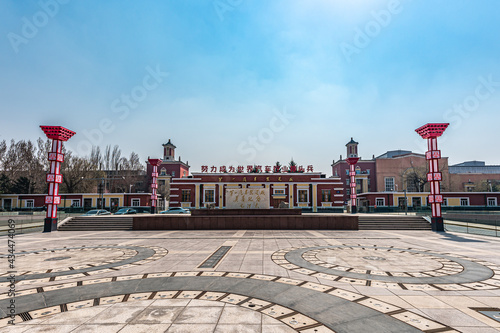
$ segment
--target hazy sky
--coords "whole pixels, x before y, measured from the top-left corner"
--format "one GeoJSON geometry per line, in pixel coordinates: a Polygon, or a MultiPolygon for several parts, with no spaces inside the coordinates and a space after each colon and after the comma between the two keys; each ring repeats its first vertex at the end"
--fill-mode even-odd
{"type": "Polygon", "coordinates": [[[36,139],[43,134],[38,125],[61,125],[77,132],[67,145],[81,156],[87,154],[91,145],[119,144],[125,156],[135,150],[143,159],[162,156],[162,144],[170,139],[177,147],[177,155],[192,165],[191,171],[200,171],[201,165],[272,165],[278,160],[286,164],[292,157],[300,165],[314,165],[315,169],[331,175],[331,163],[345,153],[345,145],[352,137],[360,143],[359,153],[364,159],[390,150],[401,149],[424,152],[423,141],[413,130],[428,122],[451,122],[439,147],[452,164],[468,160],[484,160],[489,164],[499,164],[500,121],[500,2],[496,0],[469,1],[411,0],[274,0],[156,0],[48,0],[34,1],[0,0],[0,139],[36,139]]]}

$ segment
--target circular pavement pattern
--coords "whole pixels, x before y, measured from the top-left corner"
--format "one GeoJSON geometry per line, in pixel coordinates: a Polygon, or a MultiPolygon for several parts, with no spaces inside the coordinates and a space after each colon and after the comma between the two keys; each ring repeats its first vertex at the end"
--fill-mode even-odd
{"type": "MultiPolygon", "coordinates": [[[[310,282],[276,276],[245,273],[202,271],[143,274],[94,279],[23,290],[16,292],[16,322],[24,322],[73,310],[134,301],[177,299],[207,300],[221,302],[246,308],[278,320],[298,332],[348,332],[369,330],[373,332],[457,332],[450,327],[397,306],[363,295],[338,288],[310,282]]],[[[6,309],[10,301],[10,296],[5,293],[0,295],[0,308],[6,309]]],[[[0,327],[6,327],[10,318],[0,310],[0,327]]]]}
{"type": "Polygon", "coordinates": [[[425,250],[409,248],[396,248],[392,246],[353,245],[341,245],[339,246],[322,246],[284,249],[276,252],[272,255],[272,260],[283,268],[304,274],[330,280],[367,286],[415,290],[484,290],[500,288],[500,266],[479,260],[465,257],[459,255],[436,253],[425,250]]]}
{"type": "MultiPolygon", "coordinates": [[[[166,249],[158,247],[132,246],[120,245],[98,245],[96,246],[64,247],[60,248],[15,253],[16,261],[16,275],[17,285],[22,285],[31,284],[39,282],[48,282],[65,279],[78,278],[117,270],[136,266],[151,262],[159,259],[165,256],[168,252],[166,249]]],[[[7,272],[0,277],[0,287],[8,285],[8,281],[7,272]]],[[[7,255],[1,255],[0,260],[9,256],[7,255]]]]}

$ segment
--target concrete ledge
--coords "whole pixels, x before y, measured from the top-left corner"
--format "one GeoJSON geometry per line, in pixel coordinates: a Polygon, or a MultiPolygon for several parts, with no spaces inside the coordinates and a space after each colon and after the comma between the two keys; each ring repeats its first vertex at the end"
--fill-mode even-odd
{"type": "Polygon", "coordinates": [[[350,215],[259,215],[244,216],[242,215],[210,216],[193,216],[171,215],[151,215],[147,216],[133,216],[133,230],[250,230],[320,230],[358,230],[358,217],[350,215]]]}
{"type": "Polygon", "coordinates": [[[302,209],[195,209],[191,211],[191,216],[213,216],[215,215],[220,216],[232,215],[230,216],[239,215],[298,215],[302,215],[302,209]]]}

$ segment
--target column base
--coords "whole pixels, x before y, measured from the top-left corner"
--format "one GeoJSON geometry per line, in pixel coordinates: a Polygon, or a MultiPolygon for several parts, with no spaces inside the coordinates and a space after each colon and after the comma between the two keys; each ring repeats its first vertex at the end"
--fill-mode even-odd
{"type": "Polygon", "coordinates": [[[156,214],[156,207],[151,207],[151,211],[150,209],[151,214],[156,214]]]}
{"type": "Polygon", "coordinates": [[[431,220],[431,227],[433,231],[444,231],[444,227],[443,218],[441,217],[432,217],[431,220]]]}
{"type": "Polygon", "coordinates": [[[352,214],[356,214],[357,212],[357,206],[351,206],[351,212],[352,214]]]}
{"type": "Polygon", "coordinates": [[[45,218],[44,221],[44,231],[42,232],[46,232],[57,231],[57,225],[58,219],[56,218],[45,218]]]}

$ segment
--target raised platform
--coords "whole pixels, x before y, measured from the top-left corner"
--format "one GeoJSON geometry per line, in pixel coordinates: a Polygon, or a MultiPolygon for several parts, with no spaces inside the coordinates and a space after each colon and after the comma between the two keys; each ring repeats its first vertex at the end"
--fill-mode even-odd
{"type": "Polygon", "coordinates": [[[219,215],[201,216],[167,215],[133,216],[133,230],[267,230],[271,229],[276,230],[358,230],[358,217],[350,215],[277,215],[219,215]]]}
{"type": "Polygon", "coordinates": [[[191,216],[209,216],[246,215],[284,215],[302,215],[302,209],[195,209],[191,211],[191,216]]]}

